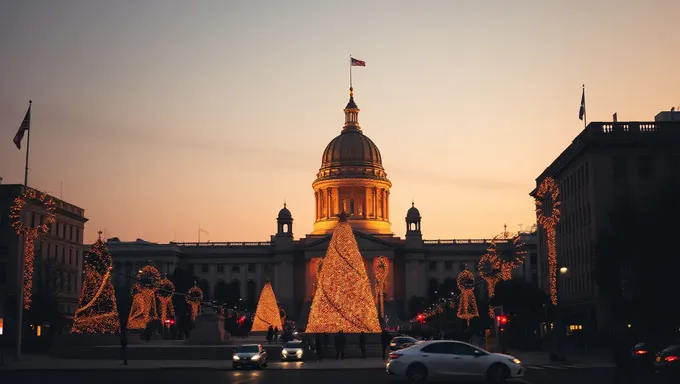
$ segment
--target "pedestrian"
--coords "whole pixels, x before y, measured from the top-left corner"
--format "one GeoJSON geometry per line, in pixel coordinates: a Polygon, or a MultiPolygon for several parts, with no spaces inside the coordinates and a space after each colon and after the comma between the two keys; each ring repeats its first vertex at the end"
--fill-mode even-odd
{"type": "Polygon", "coordinates": [[[278,342],[279,331],[278,327],[275,327],[274,330],[274,341],[277,342],[278,342]]]}
{"type": "Polygon", "coordinates": [[[320,334],[316,334],[315,337],[315,346],[317,358],[318,362],[323,360],[323,350],[322,337],[320,334]]]}
{"type": "Polygon", "coordinates": [[[381,355],[383,360],[387,359],[386,358],[386,351],[388,347],[391,340],[390,334],[386,331],[388,330],[383,330],[381,334],[381,355]]]}
{"type": "Polygon", "coordinates": [[[269,326],[267,332],[266,338],[268,342],[268,344],[270,344],[272,343],[274,331],[273,330],[273,326],[269,326]]]}
{"type": "Polygon", "coordinates": [[[360,356],[363,360],[366,356],[366,341],[365,332],[363,331],[360,332],[359,339],[360,356]]]}
{"type": "Polygon", "coordinates": [[[124,365],[128,365],[126,350],[128,342],[127,331],[126,325],[122,325],[120,332],[120,337],[121,355],[123,362],[124,365]]]}
{"type": "Polygon", "coordinates": [[[345,337],[343,331],[339,330],[335,337],[335,341],[334,345],[336,352],[336,360],[340,359],[344,360],[345,337]]]}

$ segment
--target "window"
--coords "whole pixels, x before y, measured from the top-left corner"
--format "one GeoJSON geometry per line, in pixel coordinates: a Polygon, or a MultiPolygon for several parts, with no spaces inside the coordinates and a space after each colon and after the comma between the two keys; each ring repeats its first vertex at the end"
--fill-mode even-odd
{"type": "Polygon", "coordinates": [[[449,342],[437,342],[424,347],[420,350],[424,353],[439,354],[453,354],[454,350],[453,343],[449,342]]]}
{"type": "Polygon", "coordinates": [[[69,265],[72,265],[73,263],[73,250],[71,249],[69,249],[69,256],[68,260],[69,265]]]}
{"type": "Polygon", "coordinates": [[[266,263],[265,265],[264,263],[264,268],[265,272],[270,272],[274,269],[274,265],[270,263],[266,263]]]}
{"type": "Polygon", "coordinates": [[[239,273],[240,271],[240,266],[239,264],[235,264],[233,265],[232,266],[232,272],[239,273]]]}
{"type": "Polygon", "coordinates": [[[429,270],[432,271],[436,271],[437,269],[437,262],[435,261],[430,261],[429,264],[429,270]]]}
{"type": "Polygon", "coordinates": [[[450,343],[453,344],[452,350],[453,348],[453,354],[461,356],[474,356],[477,349],[465,344],[459,343],[450,343]]]}
{"type": "Polygon", "coordinates": [[[452,261],[445,261],[445,270],[449,271],[452,270],[452,261]]]}
{"type": "Polygon", "coordinates": [[[648,178],[652,176],[653,170],[653,158],[649,155],[641,155],[638,159],[638,172],[640,177],[644,178],[648,178]]]}
{"type": "Polygon", "coordinates": [[[612,174],[614,178],[618,178],[625,177],[627,174],[627,162],[625,157],[621,156],[615,156],[613,157],[612,168],[612,174]]]}
{"type": "Polygon", "coordinates": [[[223,273],[224,271],[224,264],[218,264],[217,267],[217,272],[219,273],[223,273]]]}
{"type": "Polygon", "coordinates": [[[247,267],[247,269],[249,273],[253,273],[256,272],[256,265],[253,263],[249,263],[247,267]]]}
{"type": "Polygon", "coordinates": [[[201,272],[205,273],[209,272],[209,265],[207,264],[202,264],[201,267],[201,272]]]}

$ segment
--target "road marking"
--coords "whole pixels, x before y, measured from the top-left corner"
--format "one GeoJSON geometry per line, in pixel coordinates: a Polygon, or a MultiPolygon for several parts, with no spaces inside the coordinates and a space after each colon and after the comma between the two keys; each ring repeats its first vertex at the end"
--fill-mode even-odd
{"type": "Polygon", "coordinates": [[[546,368],[553,369],[565,370],[568,369],[561,366],[545,365],[543,366],[546,368]]]}
{"type": "Polygon", "coordinates": [[[545,368],[538,366],[531,365],[528,365],[524,367],[528,369],[540,370],[544,370],[545,368]]]}

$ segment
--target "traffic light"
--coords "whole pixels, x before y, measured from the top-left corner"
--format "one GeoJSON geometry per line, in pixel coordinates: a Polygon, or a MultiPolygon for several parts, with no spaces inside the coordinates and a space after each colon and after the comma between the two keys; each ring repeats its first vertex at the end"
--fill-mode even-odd
{"type": "Polygon", "coordinates": [[[418,314],[417,317],[417,319],[421,324],[424,323],[425,319],[425,316],[422,314],[418,314]]]}
{"type": "Polygon", "coordinates": [[[501,315],[496,317],[496,322],[499,332],[503,332],[505,331],[505,327],[508,323],[509,321],[508,317],[504,315],[501,315]]]}

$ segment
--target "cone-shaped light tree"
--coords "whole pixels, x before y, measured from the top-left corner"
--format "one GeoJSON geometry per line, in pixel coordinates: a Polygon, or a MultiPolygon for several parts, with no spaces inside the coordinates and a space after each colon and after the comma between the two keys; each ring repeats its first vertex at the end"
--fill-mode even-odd
{"type": "Polygon", "coordinates": [[[381,331],[377,310],[363,258],[359,251],[358,246],[351,227],[343,213],[335,229],[329,244],[317,282],[316,292],[312,303],[306,333],[334,333],[340,331],[347,333],[358,333],[362,331],[370,333],[377,333],[381,331]]]}
{"type": "Polygon", "coordinates": [[[78,307],[75,313],[71,333],[76,334],[117,334],[120,330],[120,324],[113,285],[111,280],[112,260],[107,248],[101,239],[101,230],[99,236],[86,255],[84,265],[84,278],[78,307]]]}
{"type": "Polygon", "coordinates": [[[255,332],[262,331],[267,331],[270,326],[272,326],[282,330],[282,325],[280,312],[271,283],[267,280],[261,292],[253,322],[251,331],[255,332]]]}

